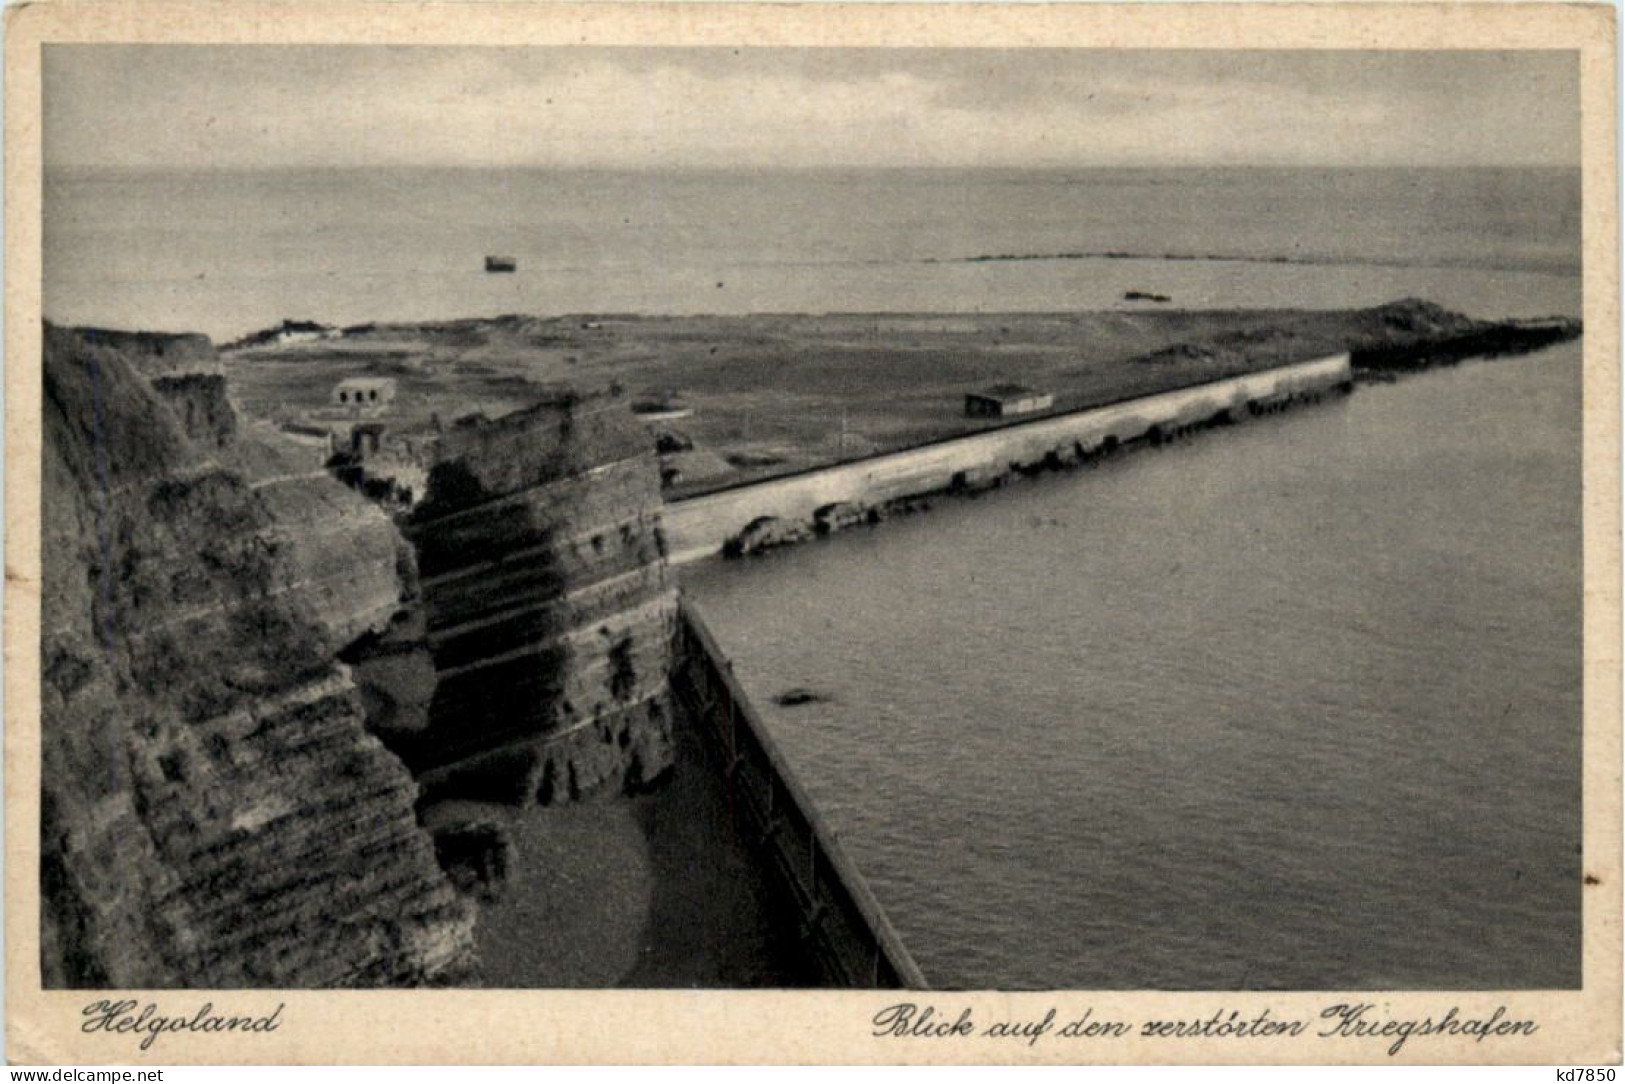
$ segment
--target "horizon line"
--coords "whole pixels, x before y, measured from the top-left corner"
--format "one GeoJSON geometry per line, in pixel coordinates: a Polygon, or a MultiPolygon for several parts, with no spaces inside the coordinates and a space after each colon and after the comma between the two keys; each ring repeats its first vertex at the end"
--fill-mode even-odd
{"type": "Polygon", "coordinates": [[[820,173],[849,172],[1063,172],[1127,170],[1199,170],[1268,171],[1275,170],[1396,171],[1538,170],[1580,172],[1581,163],[1280,163],[1189,162],[1064,163],[1004,164],[973,163],[957,164],[706,164],[678,163],[659,165],[643,164],[452,163],[396,162],[392,163],[277,163],[262,165],[225,164],[73,163],[42,164],[42,172],[219,173],[359,172],[377,170],[509,171],[567,173],[820,173]]]}

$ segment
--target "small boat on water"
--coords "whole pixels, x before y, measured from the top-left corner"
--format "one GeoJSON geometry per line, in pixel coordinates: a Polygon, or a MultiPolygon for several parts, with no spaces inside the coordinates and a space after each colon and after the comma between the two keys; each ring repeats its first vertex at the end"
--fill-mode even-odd
{"type": "Polygon", "coordinates": [[[486,255],[485,260],[485,269],[487,273],[512,273],[516,271],[516,258],[509,256],[486,255]]]}

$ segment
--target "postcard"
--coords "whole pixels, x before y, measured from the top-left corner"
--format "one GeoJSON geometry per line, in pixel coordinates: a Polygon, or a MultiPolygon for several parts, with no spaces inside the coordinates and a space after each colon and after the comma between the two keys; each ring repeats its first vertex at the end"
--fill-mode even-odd
{"type": "Polygon", "coordinates": [[[614,1062],[1617,1064],[1620,1058],[1620,610],[1618,242],[1613,8],[1554,4],[218,4],[138,1],[23,5],[7,12],[5,749],[7,1056],[25,1065],[614,1062]]]}

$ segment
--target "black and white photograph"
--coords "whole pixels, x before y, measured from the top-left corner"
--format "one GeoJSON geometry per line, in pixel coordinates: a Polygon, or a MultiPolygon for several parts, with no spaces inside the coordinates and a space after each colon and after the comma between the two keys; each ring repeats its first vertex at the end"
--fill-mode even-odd
{"type": "MultiPolygon", "coordinates": [[[[39,567],[37,921],[36,983],[78,1007],[123,989],[189,1018],[191,1032],[288,1028],[230,991],[870,990],[856,1033],[908,1035],[954,1023],[955,991],[1199,992],[1201,1036],[1299,1034],[1237,995],[1369,991],[1333,1023],[1374,1036],[1396,995],[1436,992],[1406,1054],[1427,1059],[1429,1028],[1506,1059],[1537,1026],[1508,995],[1583,989],[1588,884],[1617,904],[1618,854],[1586,851],[1588,606],[1586,531],[1587,258],[1579,48],[1181,48],[720,44],[94,43],[40,46],[39,567]]],[[[1390,1036],[1339,1056],[1391,1060],[1390,1036]]]]}

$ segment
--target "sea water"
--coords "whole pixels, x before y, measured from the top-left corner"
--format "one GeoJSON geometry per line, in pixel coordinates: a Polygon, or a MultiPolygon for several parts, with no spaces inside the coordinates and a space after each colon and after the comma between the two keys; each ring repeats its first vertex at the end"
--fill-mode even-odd
{"type": "Polygon", "coordinates": [[[684,579],[778,741],[935,986],[1230,989],[1574,987],[1579,982],[1581,689],[1580,350],[1570,343],[1534,356],[1479,363],[1358,389],[1351,397],[968,500],[940,502],[929,514],[753,560],[686,568],[684,579]],[[792,686],[813,689],[826,702],[780,708],[771,697],[792,686]]]}
{"type": "Polygon", "coordinates": [[[814,170],[771,172],[564,172],[398,169],[237,172],[47,171],[44,193],[44,309],[55,322],[204,332],[225,340],[290,318],[335,324],[585,312],[1065,311],[1122,307],[1130,290],[1166,294],[1178,308],[1350,307],[1417,295],[1482,316],[1546,315],[1577,298],[1580,189],[1577,170],[814,170]],[[515,274],[485,274],[485,255],[515,256],[515,274]],[[978,259],[1119,253],[1136,259],[978,259]],[[1166,255],[1246,257],[1247,262],[1160,259],[1166,255]]]}

